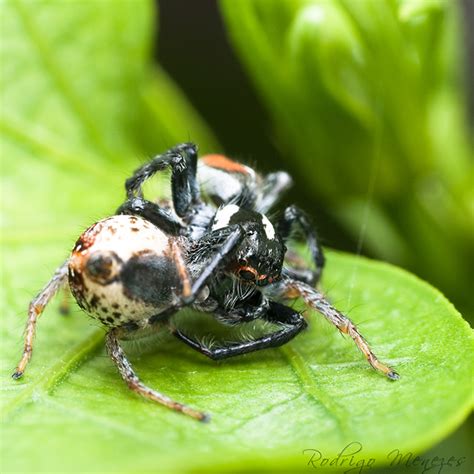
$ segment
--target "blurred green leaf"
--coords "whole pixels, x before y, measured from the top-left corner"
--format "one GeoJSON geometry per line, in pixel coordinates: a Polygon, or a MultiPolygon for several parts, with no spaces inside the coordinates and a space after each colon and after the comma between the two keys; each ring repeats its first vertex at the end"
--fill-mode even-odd
{"type": "Polygon", "coordinates": [[[110,195],[110,186],[121,191],[125,179],[131,170],[153,155],[181,141],[188,140],[198,142],[202,151],[217,149],[218,145],[213,135],[164,72],[151,66],[150,44],[153,37],[153,10],[151,1],[121,1],[112,13],[107,2],[38,2],[12,1],[2,5],[2,70],[0,86],[2,106],[1,124],[4,180],[3,191],[6,212],[2,234],[5,239],[17,241],[19,232],[26,239],[38,234],[52,236],[57,232],[72,236],[87,224],[117,208],[117,195],[110,195]]]}
{"type": "MultiPolygon", "coordinates": [[[[469,410],[473,341],[470,330],[455,309],[436,290],[412,276],[390,266],[331,252],[324,285],[333,301],[359,324],[381,358],[397,367],[403,379],[393,384],[372,371],[350,342],[313,315],[311,329],[285,347],[218,364],[205,359],[166,336],[138,354],[133,346],[128,348],[142,379],[170,396],[213,413],[212,423],[204,425],[138,398],[127,389],[103,351],[103,330],[76,308],[70,318],[56,315],[57,303],[49,307],[39,323],[34,359],[21,382],[9,378],[20,354],[27,303],[67,255],[77,235],[89,224],[113,211],[123,197],[123,181],[141,159],[181,139],[192,139],[204,149],[219,149],[209,131],[166,76],[147,67],[152,13],[148,1],[115,3],[113,11],[101,2],[62,3],[10,2],[2,6],[2,25],[9,39],[2,42],[1,60],[10,78],[2,83],[2,240],[1,331],[2,429],[1,458],[3,471],[54,472],[94,471],[163,472],[244,470],[305,469],[308,460],[302,449],[321,449],[330,456],[355,439],[363,444],[363,453],[385,463],[387,449],[424,450],[459,424],[469,410]]],[[[191,314],[189,323],[206,329],[205,317],[191,314]]]]}
{"type": "Polygon", "coordinates": [[[457,3],[449,0],[293,0],[251,0],[239,2],[220,0],[221,8],[231,40],[270,111],[275,127],[275,138],[288,162],[287,166],[311,196],[327,206],[328,210],[349,230],[357,241],[363,241],[365,251],[409,268],[436,284],[469,312],[474,312],[469,286],[474,279],[474,229],[474,167],[465,120],[460,72],[461,52],[457,3]]]}

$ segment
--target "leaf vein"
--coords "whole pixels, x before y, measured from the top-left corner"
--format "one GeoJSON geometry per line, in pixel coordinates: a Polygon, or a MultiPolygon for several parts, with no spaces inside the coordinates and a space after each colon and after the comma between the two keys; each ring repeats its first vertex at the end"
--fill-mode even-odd
{"type": "MultiPolygon", "coordinates": [[[[34,136],[30,133],[25,133],[25,128],[16,123],[14,119],[2,120],[0,117],[0,127],[5,137],[9,137],[12,141],[16,141],[28,147],[39,154],[47,160],[49,164],[65,171],[70,174],[72,168],[76,170],[94,174],[97,177],[101,179],[110,179],[110,176],[102,168],[91,163],[90,160],[86,160],[83,153],[79,156],[75,156],[60,148],[56,143],[52,146],[38,136],[34,136]]],[[[30,155],[34,158],[36,154],[30,155]]]]}
{"type": "Polygon", "coordinates": [[[50,367],[34,381],[29,384],[14,398],[4,407],[3,414],[3,421],[6,421],[22,404],[30,401],[34,393],[39,390],[46,393],[51,394],[54,389],[72,370],[76,370],[103,344],[104,334],[103,330],[96,328],[93,332],[88,334],[84,339],[67,351],[61,359],[50,367]]]}
{"type": "Polygon", "coordinates": [[[342,437],[349,432],[349,427],[346,420],[349,420],[349,414],[338,404],[331,399],[315,382],[312,371],[302,356],[292,347],[288,345],[280,348],[281,352],[290,364],[291,367],[298,380],[303,392],[307,394],[309,398],[319,405],[323,407],[327,413],[333,420],[337,427],[339,435],[342,437]]]}

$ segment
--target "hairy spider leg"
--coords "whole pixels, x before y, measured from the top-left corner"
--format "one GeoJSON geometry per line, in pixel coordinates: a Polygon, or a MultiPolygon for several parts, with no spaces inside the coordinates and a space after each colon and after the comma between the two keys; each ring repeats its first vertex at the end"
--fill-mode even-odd
{"type": "Polygon", "coordinates": [[[316,232],[311,223],[307,214],[296,206],[293,205],[286,208],[283,215],[277,225],[277,230],[285,243],[290,239],[292,233],[295,228],[300,228],[304,234],[305,240],[311,252],[312,258],[315,265],[315,270],[290,268],[284,269],[284,274],[293,279],[301,281],[313,286],[319,281],[325,262],[323,251],[316,232]]]}
{"type": "Polygon", "coordinates": [[[224,346],[211,348],[196,340],[189,337],[177,329],[173,329],[174,336],[195,350],[208,357],[214,360],[220,360],[268,348],[281,346],[289,341],[307,327],[307,323],[301,314],[286,306],[272,301],[268,301],[264,311],[259,314],[260,319],[283,326],[281,330],[275,332],[250,341],[236,342],[232,342],[228,343],[224,346]]]}
{"type": "Polygon", "coordinates": [[[143,192],[142,187],[145,181],[149,179],[156,173],[170,167],[172,171],[171,184],[174,209],[177,215],[181,217],[185,216],[188,212],[191,206],[195,205],[200,203],[200,194],[199,187],[196,176],[197,170],[197,146],[191,143],[183,143],[172,148],[162,154],[156,156],[136,170],[133,176],[126,180],[126,189],[128,200],[136,197],[143,198],[143,192]]]}
{"type": "MultiPolygon", "coordinates": [[[[191,293],[188,297],[182,299],[187,306],[191,304],[195,301],[199,294],[211,277],[215,276],[215,271],[224,265],[242,241],[243,237],[243,232],[240,226],[230,226],[218,230],[209,235],[202,238],[198,243],[204,250],[209,239],[215,240],[225,236],[225,240],[216,248],[212,248],[212,252],[209,256],[210,260],[203,270],[194,282],[192,286],[191,293]]],[[[206,258],[204,252],[200,257],[206,258]]]]}
{"type": "Polygon", "coordinates": [[[265,176],[259,186],[255,208],[258,212],[264,214],[274,206],[281,198],[282,194],[292,186],[293,182],[289,174],[280,170],[279,172],[271,173],[265,176]]]}
{"type": "Polygon", "coordinates": [[[184,228],[174,215],[166,209],[161,208],[159,205],[139,197],[135,197],[127,200],[117,209],[116,214],[135,215],[142,217],[150,222],[168,234],[175,236],[179,235],[184,228]]]}
{"type": "Polygon", "coordinates": [[[60,314],[66,316],[70,314],[70,300],[71,294],[69,289],[67,285],[66,284],[63,288],[61,302],[60,300],[59,310],[60,314]]]}
{"type": "MultiPolygon", "coordinates": [[[[186,305],[192,304],[208,280],[216,269],[225,262],[227,257],[241,240],[241,229],[237,227],[231,230],[227,236],[224,231],[219,233],[227,237],[217,249],[209,265],[205,267],[200,276],[192,286],[187,268],[180,249],[176,241],[171,244],[171,255],[178,269],[182,283],[181,302],[168,308],[163,312],[148,319],[148,324],[152,326],[167,321],[170,316],[186,305]]],[[[206,421],[210,419],[209,415],[177,402],[143,384],[132,367],[119,343],[119,339],[128,336],[138,329],[134,327],[120,327],[107,332],[106,343],[107,352],[117,367],[121,376],[130,389],[144,397],[168,407],[174,410],[188,415],[201,421],[206,421]]]]}
{"type": "Polygon", "coordinates": [[[205,422],[210,421],[210,416],[207,414],[175,401],[142,383],[127,358],[119,343],[119,338],[120,332],[115,329],[107,333],[106,340],[106,346],[107,352],[115,364],[122,378],[130,389],[140,395],[152,401],[156,402],[174,410],[192,417],[200,421],[205,422]]]}
{"type": "Polygon", "coordinates": [[[66,284],[68,275],[68,261],[66,261],[56,270],[51,279],[42,290],[30,303],[28,311],[28,318],[25,331],[25,340],[23,354],[21,359],[15,371],[11,376],[15,379],[21,378],[32,355],[34,336],[35,336],[37,320],[42,313],[49,302],[60,289],[66,284]]]}
{"type": "MultiPolygon", "coordinates": [[[[184,307],[192,305],[199,296],[200,293],[211,278],[215,276],[215,272],[225,264],[242,240],[243,236],[242,229],[238,226],[230,226],[230,227],[211,233],[211,238],[220,240],[220,245],[213,248],[209,255],[209,260],[192,284],[187,267],[180,248],[176,242],[172,242],[172,257],[175,262],[182,284],[182,290],[180,302],[170,307],[163,313],[151,318],[151,322],[164,320],[162,316],[168,316],[178,311],[184,307]]],[[[207,240],[209,236],[202,238],[201,242],[207,240]]]]}
{"type": "Polygon", "coordinates": [[[284,267],[282,270],[282,275],[286,277],[307,283],[311,286],[315,285],[315,271],[309,268],[306,260],[299,254],[291,249],[288,249],[285,255],[285,262],[288,266],[284,267]]]}
{"type": "Polygon", "coordinates": [[[399,379],[399,375],[395,370],[380,362],[371,349],[369,345],[352,321],[332,306],[318,290],[300,281],[287,279],[278,284],[281,296],[290,299],[302,298],[306,304],[321,314],[342,333],[349,335],[373,368],[393,380],[399,379]]]}

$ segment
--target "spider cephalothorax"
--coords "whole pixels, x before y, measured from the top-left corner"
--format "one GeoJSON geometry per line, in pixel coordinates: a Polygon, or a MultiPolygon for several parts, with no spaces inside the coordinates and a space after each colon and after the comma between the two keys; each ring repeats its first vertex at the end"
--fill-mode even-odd
{"type": "Polygon", "coordinates": [[[330,304],[316,288],[324,263],[324,257],[315,231],[305,213],[294,206],[287,207],[273,224],[265,214],[277,202],[282,192],[291,185],[291,178],[284,172],[273,173],[263,177],[250,168],[221,155],[207,155],[197,162],[197,147],[189,142],[173,148],[140,167],[126,183],[126,200],[118,209],[116,215],[95,223],[79,237],[68,260],[57,270],[48,284],[30,304],[23,356],[12,377],[21,377],[31,356],[37,318],[54,294],[67,283],[79,306],[91,316],[107,327],[106,348],[128,386],[141,395],[200,420],[206,420],[208,415],[176,402],[144,385],[135,374],[118,341],[160,325],[168,327],[177,338],[199,352],[213,359],[221,359],[281,345],[292,339],[308,325],[303,315],[285,304],[299,297],[311,308],[319,312],[342,332],[350,336],[373,367],[391,379],[398,379],[397,373],[378,360],[354,324],[330,304]],[[270,322],[279,327],[276,331],[250,340],[238,341],[212,348],[174,328],[171,320],[173,315],[186,306],[210,313],[221,323],[234,325],[258,319],[270,322]],[[142,187],[146,180],[165,168],[171,168],[172,201],[158,204],[144,198],[142,187]],[[306,266],[296,254],[288,252],[286,245],[295,227],[302,231],[312,255],[312,265],[306,266]]]}
{"type": "Polygon", "coordinates": [[[260,287],[273,282],[280,277],[286,248],[282,240],[267,217],[263,214],[240,207],[234,204],[228,204],[217,211],[211,224],[211,230],[216,231],[228,227],[241,227],[243,234],[242,241],[234,256],[228,265],[234,273],[244,280],[253,282],[260,287]]]}

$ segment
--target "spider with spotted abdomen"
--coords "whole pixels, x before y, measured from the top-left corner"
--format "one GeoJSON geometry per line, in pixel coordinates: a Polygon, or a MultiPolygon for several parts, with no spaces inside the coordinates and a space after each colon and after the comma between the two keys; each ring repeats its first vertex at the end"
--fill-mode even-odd
{"type": "Polygon", "coordinates": [[[166,327],[181,341],[202,354],[217,360],[285,344],[308,326],[304,316],[287,305],[289,301],[301,298],[307,306],[319,312],[341,332],[350,336],[372,367],[393,380],[398,379],[398,373],[379,361],[352,321],[332,306],[316,288],[324,265],[324,259],[317,235],[306,214],[295,206],[286,207],[280,218],[273,223],[265,216],[292,182],[286,172],[276,172],[262,177],[252,169],[221,155],[206,155],[198,161],[197,148],[193,143],[182,143],[155,157],[139,168],[126,182],[126,199],[114,215],[92,225],[78,239],[70,256],[29,306],[23,355],[12,377],[20,379],[31,357],[37,319],[53,296],[67,283],[79,306],[107,328],[106,349],[127,385],[142,396],[203,421],[208,420],[208,415],[173,400],[143,384],[134,371],[120,344],[120,340],[130,338],[152,328],[166,327]],[[172,316],[185,306],[211,314],[222,323],[232,326],[259,319],[278,326],[277,330],[251,340],[237,341],[217,347],[209,347],[172,326],[172,316]],[[171,200],[158,204],[144,198],[143,184],[157,172],[171,168],[171,200]],[[295,227],[302,231],[312,256],[312,266],[303,266],[296,255],[288,251],[286,245],[295,227]]]}

